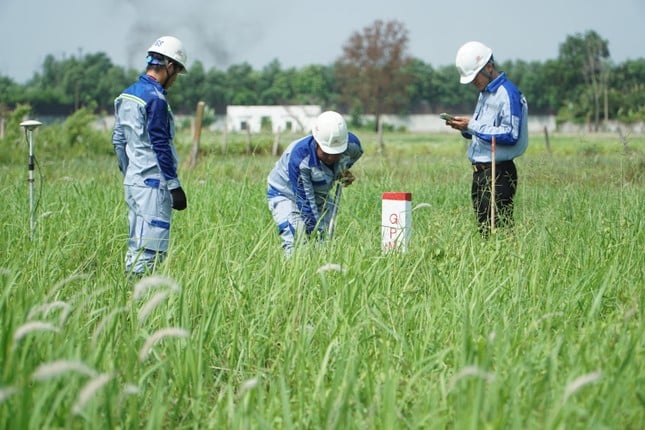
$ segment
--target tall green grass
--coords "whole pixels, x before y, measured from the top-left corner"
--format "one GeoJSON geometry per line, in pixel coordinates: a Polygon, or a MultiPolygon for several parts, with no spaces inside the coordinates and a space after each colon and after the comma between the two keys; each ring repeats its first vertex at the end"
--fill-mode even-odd
{"type": "MultiPolygon", "coordinates": [[[[34,241],[30,241],[26,164],[0,165],[1,215],[4,223],[0,236],[0,428],[246,428],[585,429],[635,429],[645,427],[645,334],[643,321],[645,274],[644,192],[645,142],[634,137],[626,153],[614,137],[553,137],[549,156],[536,135],[528,153],[517,161],[520,178],[514,231],[499,231],[486,241],[478,235],[470,205],[470,173],[462,142],[453,135],[387,135],[385,155],[377,151],[376,136],[362,132],[367,154],[353,169],[358,181],[344,192],[333,243],[303,247],[291,260],[285,260],[265,199],[265,178],[276,159],[266,154],[271,138],[256,155],[241,155],[242,139],[222,155],[219,136],[206,134],[198,167],[180,172],[188,197],[188,210],[174,213],[170,254],[154,277],[132,282],[122,274],[127,228],[121,181],[113,156],[103,153],[71,158],[47,152],[38,162],[43,176],[34,241]],[[413,193],[413,211],[413,230],[408,252],[383,254],[380,247],[381,192],[408,191],[413,193]]],[[[187,142],[179,150],[187,159],[187,142]]]]}

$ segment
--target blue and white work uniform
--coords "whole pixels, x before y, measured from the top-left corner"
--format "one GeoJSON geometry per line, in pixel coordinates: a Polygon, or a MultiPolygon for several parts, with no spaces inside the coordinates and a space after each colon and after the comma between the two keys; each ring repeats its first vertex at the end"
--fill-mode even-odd
{"type": "Polygon", "coordinates": [[[177,171],[178,159],[173,142],[175,131],[173,114],[166,99],[166,91],[161,84],[149,76],[143,74],[115,100],[115,123],[112,139],[120,170],[124,176],[125,199],[129,209],[129,239],[125,262],[127,273],[141,273],[154,268],[155,263],[159,263],[164,257],[168,247],[171,222],[172,204],[170,190],[180,187],[177,171]]]}
{"type": "Polygon", "coordinates": [[[319,159],[316,152],[316,142],[311,134],[291,143],[286,149],[268,176],[268,189],[267,193],[268,205],[282,241],[282,246],[288,256],[292,254],[297,232],[304,232],[307,236],[317,232],[323,235],[329,224],[334,202],[330,192],[335,181],[340,179],[343,172],[351,168],[362,155],[363,151],[360,141],[356,135],[349,133],[347,149],[343,152],[339,160],[329,167],[319,159]]]}
{"type": "Polygon", "coordinates": [[[492,198],[491,190],[492,164],[492,139],[495,138],[495,162],[496,166],[495,181],[495,226],[511,226],[513,222],[513,202],[517,187],[518,179],[516,167],[513,160],[524,153],[528,145],[528,105],[525,98],[517,87],[502,72],[480,92],[473,116],[469,121],[467,129],[461,135],[472,140],[466,153],[474,169],[471,190],[471,200],[482,233],[487,234],[491,226],[492,198]]]}
{"type": "Polygon", "coordinates": [[[523,154],[528,146],[528,105],[526,99],[515,85],[508,80],[505,73],[501,72],[498,77],[488,84],[484,90],[480,92],[474,113],[468,124],[468,129],[461,134],[471,141],[468,151],[468,157],[472,164],[481,163],[491,163],[491,147],[492,137],[495,136],[496,144],[496,163],[512,160],[523,154]]]}

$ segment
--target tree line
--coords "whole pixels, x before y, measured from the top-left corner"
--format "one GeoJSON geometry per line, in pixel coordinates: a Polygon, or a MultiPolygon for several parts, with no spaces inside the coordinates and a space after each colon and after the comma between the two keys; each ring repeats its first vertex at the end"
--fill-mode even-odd
{"type": "MultiPolygon", "coordinates": [[[[381,114],[437,113],[442,111],[466,113],[471,111],[476,95],[471,86],[459,84],[458,73],[454,65],[436,67],[408,54],[408,31],[401,22],[378,20],[350,36],[337,60],[329,65],[313,64],[298,68],[286,68],[276,59],[257,71],[246,62],[232,65],[224,70],[216,68],[206,69],[199,60],[189,64],[189,74],[180,77],[168,97],[175,113],[193,114],[196,104],[201,101],[218,114],[224,113],[227,105],[262,105],[313,104],[353,115],[376,114],[377,122],[381,114]]],[[[607,41],[594,31],[567,36],[560,46],[557,58],[544,61],[496,61],[499,69],[505,72],[527,97],[532,114],[554,114],[559,120],[600,125],[603,121],[616,120],[629,123],[645,120],[645,59],[628,60],[619,64],[612,63],[607,41]]],[[[0,76],[0,116],[20,105],[28,105],[35,115],[65,116],[83,108],[98,114],[112,114],[114,97],[136,79],[143,70],[127,69],[114,64],[105,53],[100,52],[59,59],[50,54],[43,62],[42,69],[24,84],[17,83],[8,77],[0,76]]],[[[495,57],[504,57],[501,51],[495,57]]]]}

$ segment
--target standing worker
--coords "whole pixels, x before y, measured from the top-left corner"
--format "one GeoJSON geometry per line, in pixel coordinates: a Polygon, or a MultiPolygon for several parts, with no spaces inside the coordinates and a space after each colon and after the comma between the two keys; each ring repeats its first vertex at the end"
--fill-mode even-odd
{"type": "Polygon", "coordinates": [[[186,71],[187,56],[181,41],[173,36],[163,36],[156,40],[147,51],[147,65],[145,73],[139,76],[139,80],[125,90],[115,101],[115,123],[112,139],[120,171],[124,176],[125,198],[129,211],[129,239],[125,262],[126,274],[141,275],[154,270],[156,264],[161,263],[166,254],[169,241],[172,209],[183,210],[187,207],[186,197],[177,175],[178,158],[173,142],[175,131],[173,114],[166,99],[167,90],[173,85],[178,75],[186,71]]]}
{"type": "Polygon", "coordinates": [[[337,204],[329,194],[336,180],[344,186],[351,185],[355,178],[349,170],[362,155],[363,150],[357,136],[349,132],[345,121],[339,113],[327,110],[318,116],[312,128],[312,134],[292,142],[286,149],[268,176],[268,189],[267,193],[268,205],[282,241],[282,246],[288,258],[293,252],[296,238],[303,239],[303,234],[310,238],[324,239],[329,225],[333,207],[337,204]]]}
{"type": "Polygon", "coordinates": [[[467,153],[474,171],[471,190],[472,202],[482,234],[486,236],[491,228],[491,191],[492,169],[491,161],[495,159],[495,187],[494,198],[495,210],[495,226],[511,226],[513,222],[513,201],[516,191],[518,178],[514,159],[524,153],[528,145],[528,105],[526,99],[515,85],[507,79],[506,74],[496,69],[492,50],[481,42],[471,41],[460,47],[456,56],[456,66],[459,72],[461,85],[472,83],[480,92],[473,117],[456,117],[446,120],[446,125],[461,131],[462,136],[471,140],[467,153]]]}

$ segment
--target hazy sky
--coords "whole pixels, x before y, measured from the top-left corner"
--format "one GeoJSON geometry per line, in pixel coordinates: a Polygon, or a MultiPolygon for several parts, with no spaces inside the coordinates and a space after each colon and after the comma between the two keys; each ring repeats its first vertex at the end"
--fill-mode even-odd
{"type": "Polygon", "coordinates": [[[158,35],[172,34],[183,40],[189,56],[189,65],[198,58],[207,68],[215,67],[223,69],[232,64],[247,62],[258,70],[277,58],[284,67],[300,67],[310,64],[330,64],[342,54],[342,47],[352,34],[372,24],[376,19],[401,21],[409,31],[409,54],[435,67],[453,64],[456,51],[461,44],[470,40],[480,40],[492,48],[498,60],[544,60],[557,58],[559,46],[568,36],[593,30],[608,41],[612,60],[618,63],[628,59],[645,58],[645,0],[498,0],[494,1],[468,0],[447,1],[425,0],[326,0],[319,1],[284,0],[0,0],[0,74],[24,82],[40,70],[46,56],[51,53],[58,59],[104,51],[115,64],[142,69],[146,50],[158,35]]]}

